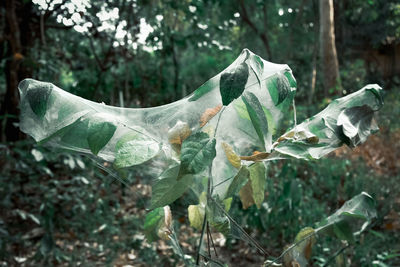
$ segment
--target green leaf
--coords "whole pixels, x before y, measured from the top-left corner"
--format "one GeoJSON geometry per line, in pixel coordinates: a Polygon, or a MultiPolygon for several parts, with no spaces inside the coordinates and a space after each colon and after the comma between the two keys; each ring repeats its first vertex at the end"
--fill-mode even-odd
{"type": "Polygon", "coordinates": [[[222,201],[224,205],[225,211],[228,212],[230,211],[228,210],[230,210],[233,199],[234,198],[230,197],[228,198],[227,198],[222,201]]]}
{"type": "Polygon", "coordinates": [[[158,229],[164,218],[164,208],[160,207],[153,210],[146,215],[144,226],[144,231],[145,235],[149,242],[153,242],[153,241],[158,239],[158,229]]]}
{"type": "Polygon", "coordinates": [[[170,168],[163,172],[153,185],[152,188],[151,209],[164,206],[170,204],[183,195],[183,194],[191,184],[193,182],[194,176],[192,175],[185,175],[178,179],[177,179],[179,172],[180,166],[178,165],[170,168]]]}
{"type": "Polygon", "coordinates": [[[287,76],[280,73],[278,73],[267,79],[267,87],[271,97],[275,105],[277,106],[281,103],[288,97],[290,92],[291,92],[291,86],[287,77],[287,76]]]}
{"type": "Polygon", "coordinates": [[[28,81],[24,80],[20,85],[22,87],[24,86],[28,86],[27,96],[30,106],[32,110],[39,118],[43,118],[46,113],[48,103],[53,87],[54,86],[48,83],[43,83],[39,82],[28,84],[28,81]]]}
{"type": "Polygon", "coordinates": [[[117,128],[117,126],[111,121],[105,121],[106,117],[102,119],[102,116],[107,114],[98,113],[90,119],[88,124],[87,139],[88,144],[91,151],[96,156],[100,150],[109,142],[117,128]]]}
{"type": "Polygon", "coordinates": [[[250,173],[247,167],[248,166],[242,166],[239,171],[233,179],[232,183],[229,186],[225,197],[227,198],[230,197],[237,195],[240,190],[247,182],[249,178],[250,173]]]}
{"type": "MultiPolygon", "coordinates": [[[[242,101],[235,101],[234,104],[233,104],[239,118],[251,121],[250,116],[245,103],[242,101]]],[[[276,130],[276,125],[272,114],[266,107],[262,105],[262,109],[264,113],[264,115],[268,122],[268,126],[266,128],[268,129],[269,135],[271,135],[275,134],[276,130]]],[[[239,127],[241,126],[240,124],[239,127]]],[[[258,133],[257,136],[258,138],[258,133]]]]}
{"type": "Polygon", "coordinates": [[[269,146],[271,142],[272,141],[268,137],[268,121],[266,117],[262,106],[258,99],[254,94],[250,92],[247,92],[243,94],[242,99],[245,104],[253,126],[262,144],[264,149],[265,149],[266,143],[266,141],[269,146]]]}
{"type": "Polygon", "coordinates": [[[123,168],[132,166],[140,164],[147,161],[157,155],[159,151],[160,147],[158,142],[153,139],[149,136],[141,133],[136,132],[132,132],[125,135],[116,143],[115,150],[116,154],[114,164],[115,168],[123,168]]]}
{"type": "Polygon", "coordinates": [[[285,71],[284,74],[288,80],[291,87],[293,88],[297,88],[297,83],[292,73],[290,72],[292,71],[285,71]]]}
{"type": "Polygon", "coordinates": [[[264,200],[266,179],[266,172],[264,164],[262,162],[258,162],[249,167],[251,185],[254,202],[258,208],[261,208],[261,205],[264,200]]]}
{"type": "Polygon", "coordinates": [[[346,142],[349,146],[354,147],[366,141],[367,137],[371,134],[379,130],[378,127],[373,119],[374,111],[372,108],[367,105],[363,105],[361,106],[357,106],[345,109],[339,115],[337,121],[337,125],[342,128],[344,135],[348,137],[349,141],[346,142]]]}
{"type": "Polygon", "coordinates": [[[346,240],[353,242],[354,236],[359,234],[366,229],[366,228],[377,215],[375,204],[375,202],[371,196],[364,192],[346,202],[342,207],[333,214],[318,224],[319,228],[315,231],[331,234],[335,234],[339,239],[346,240]]]}
{"type": "Polygon", "coordinates": [[[203,222],[205,213],[205,209],[204,205],[199,204],[197,205],[189,205],[188,210],[188,216],[190,224],[190,225],[196,229],[200,230],[202,227],[203,222]]]}
{"type": "Polygon", "coordinates": [[[241,62],[243,63],[239,64],[234,68],[230,70],[225,72],[221,75],[220,82],[220,92],[222,100],[223,105],[226,106],[230,104],[234,100],[240,96],[243,92],[249,76],[249,70],[248,66],[245,62],[241,62]]]}
{"type": "Polygon", "coordinates": [[[212,162],[216,155],[215,145],[217,141],[213,138],[212,140],[205,132],[199,132],[190,136],[182,143],[181,154],[180,158],[181,160],[181,174],[191,173],[193,174],[202,172],[206,168],[210,166],[212,162]]]}
{"type": "Polygon", "coordinates": [[[249,64],[255,75],[257,79],[260,86],[261,86],[261,82],[263,75],[264,68],[264,64],[261,58],[258,56],[252,53],[251,53],[249,57],[249,64]]]}
{"type": "Polygon", "coordinates": [[[261,208],[261,205],[264,200],[266,179],[266,170],[264,164],[261,162],[257,162],[249,167],[249,179],[247,183],[240,189],[239,193],[240,199],[242,203],[243,209],[246,209],[256,203],[257,208],[261,208]]]}
{"type": "Polygon", "coordinates": [[[214,77],[206,82],[200,87],[196,90],[195,90],[193,94],[189,99],[190,103],[192,101],[195,101],[204,95],[210,92],[215,88],[218,87],[218,79],[216,79],[220,77],[214,77]]]}
{"type": "Polygon", "coordinates": [[[217,200],[208,201],[206,209],[207,219],[210,224],[214,229],[223,234],[226,236],[229,235],[230,231],[230,222],[228,218],[221,209],[217,206],[216,201],[218,201],[220,206],[224,208],[224,204],[221,201],[217,199],[217,200]]]}
{"type": "Polygon", "coordinates": [[[333,225],[333,231],[337,238],[338,238],[341,240],[346,240],[351,243],[354,243],[354,239],[353,232],[351,227],[348,222],[343,221],[341,221],[334,224],[333,225]]]}
{"type": "Polygon", "coordinates": [[[68,147],[84,149],[88,149],[89,147],[87,137],[87,131],[89,121],[83,117],[72,124],[59,130],[59,133],[55,133],[58,135],[61,135],[61,142],[64,146],[68,147]]]}

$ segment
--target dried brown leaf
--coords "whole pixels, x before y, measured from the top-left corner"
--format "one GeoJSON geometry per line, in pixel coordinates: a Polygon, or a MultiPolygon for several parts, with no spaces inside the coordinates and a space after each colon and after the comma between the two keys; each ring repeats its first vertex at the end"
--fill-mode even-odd
{"type": "Polygon", "coordinates": [[[207,122],[211,120],[221,109],[222,108],[222,104],[220,104],[213,108],[207,108],[203,114],[201,116],[199,121],[200,125],[200,127],[202,127],[207,124],[207,122]]]}
{"type": "Polygon", "coordinates": [[[248,181],[245,186],[242,187],[239,192],[239,196],[242,203],[243,209],[246,209],[255,204],[255,202],[253,198],[253,192],[251,184],[251,181],[248,181]]]}
{"type": "Polygon", "coordinates": [[[176,145],[181,145],[184,140],[191,135],[191,130],[186,122],[178,121],[168,132],[168,139],[171,144],[176,145]]]}
{"type": "Polygon", "coordinates": [[[249,161],[260,161],[266,159],[270,154],[271,153],[264,152],[254,151],[252,155],[250,156],[240,156],[241,161],[242,160],[249,161]]]}

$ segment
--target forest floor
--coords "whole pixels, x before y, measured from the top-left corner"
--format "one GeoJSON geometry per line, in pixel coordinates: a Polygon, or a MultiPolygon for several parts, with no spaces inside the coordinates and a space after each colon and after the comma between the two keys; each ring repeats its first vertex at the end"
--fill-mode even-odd
{"type": "MultiPolygon", "coordinates": [[[[88,168],[88,163],[67,155],[60,157],[44,155],[46,163],[37,163],[31,153],[32,144],[25,144],[9,146],[2,145],[0,151],[0,166],[2,173],[0,188],[1,197],[0,222],[0,266],[34,266],[38,264],[60,266],[151,266],[156,262],[165,266],[184,265],[165,241],[148,243],[141,231],[146,211],[146,204],[151,195],[151,187],[139,179],[128,187],[122,187],[117,182],[98,179],[93,181],[86,177],[102,174],[95,166],[88,168]]],[[[330,158],[337,160],[349,159],[353,163],[362,160],[377,179],[397,179],[400,173],[400,129],[391,132],[383,130],[380,134],[371,136],[366,143],[353,150],[344,147],[331,154],[330,158]]],[[[229,240],[219,233],[212,234],[219,260],[231,266],[259,266],[266,258],[242,240],[229,240]]],[[[393,198],[393,203],[386,207],[378,224],[374,229],[387,240],[387,236],[400,237],[400,194],[393,198]]],[[[194,257],[197,244],[200,233],[190,227],[185,213],[177,213],[179,240],[185,253],[194,257]]],[[[281,253],[278,249],[282,241],[273,240],[267,233],[261,233],[257,230],[253,230],[249,233],[264,244],[271,244],[271,254],[277,256],[281,253]]],[[[400,253],[400,245],[394,245],[393,253],[400,253]]],[[[210,254],[216,259],[214,250],[211,245],[210,254]]],[[[377,202],[386,202],[382,196],[377,202]]]]}

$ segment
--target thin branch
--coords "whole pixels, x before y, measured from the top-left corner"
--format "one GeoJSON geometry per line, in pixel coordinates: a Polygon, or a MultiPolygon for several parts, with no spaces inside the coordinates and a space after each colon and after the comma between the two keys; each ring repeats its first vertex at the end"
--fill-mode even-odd
{"type": "Polygon", "coordinates": [[[344,252],[346,249],[350,247],[350,244],[347,244],[347,245],[343,247],[339,250],[327,260],[323,266],[324,267],[328,266],[330,262],[334,260],[337,256],[344,252]]]}
{"type": "Polygon", "coordinates": [[[211,259],[211,255],[210,242],[210,231],[209,224],[208,222],[206,223],[207,231],[206,229],[207,233],[207,238],[208,254],[211,259]]]}
{"type": "Polygon", "coordinates": [[[40,16],[40,29],[41,39],[43,46],[46,46],[45,31],[44,15],[42,13],[40,16]]]}
{"type": "Polygon", "coordinates": [[[262,248],[262,246],[252,237],[231,217],[225,210],[223,207],[221,207],[219,203],[213,199],[212,200],[216,205],[224,214],[224,215],[228,217],[228,218],[239,230],[245,237],[249,239],[254,246],[263,254],[267,256],[271,255],[270,254],[262,248]]]}
{"type": "Polygon", "coordinates": [[[315,231],[307,235],[302,239],[294,243],[282,252],[279,257],[278,257],[271,261],[266,265],[263,266],[267,267],[270,266],[275,263],[279,260],[290,251],[309,238],[318,234],[319,232],[332,225],[332,223],[331,223],[323,226],[314,230],[315,231]]]}
{"type": "Polygon", "coordinates": [[[205,227],[207,219],[207,214],[205,214],[204,217],[202,226],[202,230],[200,238],[197,252],[196,265],[199,265],[200,260],[201,250],[202,245],[205,231],[206,227],[205,227]]]}
{"type": "Polygon", "coordinates": [[[202,256],[206,259],[213,263],[217,264],[217,265],[222,267],[227,266],[222,263],[216,260],[212,259],[213,258],[206,256],[208,255],[202,254],[200,255],[202,256]]]}
{"type": "Polygon", "coordinates": [[[90,47],[95,58],[95,60],[100,70],[100,71],[104,71],[105,68],[104,68],[103,64],[97,54],[95,50],[95,47],[94,46],[92,37],[88,34],[85,35],[88,37],[89,41],[90,47]]]}
{"type": "Polygon", "coordinates": [[[214,243],[213,238],[211,234],[211,231],[210,233],[210,237],[211,241],[214,251],[216,257],[218,258],[218,256],[215,244],[214,243]]]}

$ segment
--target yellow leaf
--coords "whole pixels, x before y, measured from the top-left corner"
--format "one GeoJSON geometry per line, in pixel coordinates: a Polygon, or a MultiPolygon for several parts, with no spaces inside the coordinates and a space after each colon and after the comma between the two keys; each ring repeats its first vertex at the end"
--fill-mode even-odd
{"type": "Polygon", "coordinates": [[[294,242],[298,245],[288,252],[284,257],[283,262],[285,267],[288,266],[292,267],[293,266],[299,267],[304,266],[308,266],[309,262],[311,258],[312,248],[316,241],[314,236],[315,230],[310,227],[306,227],[299,231],[299,232],[296,236],[294,242]]]}
{"type": "Polygon", "coordinates": [[[223,200],[224,205],[226,213],[227,211],[228,213],[231,207],[231,205],[233,198],[231,197],[228,198],[223,200]]]}
{"type": "Polygon", "coordinates": [[[277,142],[280,142],[285,140],[292,139],[294,137],[295,133],[293,130],[289,132],[278,138],[277,142]]]}
{"type": "Polygon", "coordinates": [[[260,161],[266,159],[270,154],[271,153],[264,152],[254,151],[252,155],[250,156],[240,156],[241,161],[242,160],[249,161],[260,161]]]}
{"type": "Polygon", "coordinates": [[[233,166],[238,169],[241,167],[241,160],[239,156],[235,153],[232,147],[228,144],[224,142],[222,143],[222,147],[228,160],[232,165],[233,166]]]}
{"type": "Polygon", "coordinates": [[[246,209],[255,204],[255,202],[253,198],[253,193],[251,185],[251,181],[248,181],[245,186],[243,186],[239,192],[240,199],[242,203],[243,209],[246,209]]]}
{"type": "Polygon", "coordinates": [[[207,122],[211,120],[221,109],[222,108],[222,104],[220,104],[213,108],[207,108],[203,114],[201,116],[199,121],[200,125],[200,127],[202,127],[207,124],[207,122]]]}
{"type": "Polygon", "coordinates": [[[317,144],[319,143],[319,139],[318,136],[314,135],[314,134],[307,130],[298,129],[296,132],[293,130],[289,132],[278,138],[277,142],[279,143],[286,140],[291,140],[302,141],[311,144],[317,144]]]}
{"type": "Polygon", "coordinates": [[[181,145],[184,140],[191,135],[191,130],[186,122],[178,121],[168,132],[168,139],[171,144],[180,145],[181,145]]]}
{"type": "Polygon", "coordinates": [[[316,231],[313,228],[309,227],[305,227],[297,234],[294,243],[298,242],[303,239],[306,238],[303,242],[299,244],[297,248],[304,256],[308,261],[311,257],[312,247],[316,241],[314,235],[312,234],[316,231]]]}
{"type": "Polygon", "coordinates": [[[200,205],[189,205],[188,210],[188,215],[190,223],[191,226],[199,230],[203,227],[202,226],[204,218],[205,210],[203,205],[199,204],[200,205]]]}

